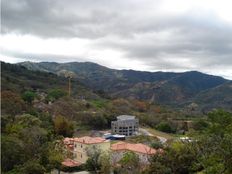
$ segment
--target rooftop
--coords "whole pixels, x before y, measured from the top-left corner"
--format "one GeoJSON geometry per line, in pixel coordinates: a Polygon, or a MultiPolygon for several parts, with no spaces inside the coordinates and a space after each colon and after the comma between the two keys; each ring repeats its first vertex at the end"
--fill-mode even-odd
{"type": "Polygon", "coordinates": [[[63,139],[64,144],[68,145],[69,144],[73,144],[74,138],[69,138],[67,137],[63,139]]]}
{"type": "Polygon", "coordinates": [[[131,120],[135,119],[135,116],[127,115],[121,115],[116,118],[119,120],[131,120]]]}
{"type": "Polygon", "coordinates": [[[150,147],[146,145],[140,143],[138,144],[134,144],[123,142],[119,142],[111,145],[111,150],[118,151],[123,150],[127,150],[140,153],[151,155],[156,153],[158,153],[156,152],[161,150],[157,150],[150,147]]]}
{"type": "Polygon", "coordinates": [[[63,142],[64,144],[67,149],[67,150],[71,150],[72,151],[74,147],[74,138],[67,138],[69,137],[65,138],[64,137],[63,142]]]}
{"type": "Polygon", "coordinates": [[[79,166],[82,164],[78,162],[68,158],[66,159],[62,162],[63,167],[64,166],[69,167],[74,167],[79,166]]]}
{"type": "Polygon", "coordinates": [[[74,138],[74,141],[77,142],[87,144],[94,144],[101,143],[109,141],[104,139],[104,138],[99,137],[95,137],[83,136],[85,137],[78,138],[74,138]]]}

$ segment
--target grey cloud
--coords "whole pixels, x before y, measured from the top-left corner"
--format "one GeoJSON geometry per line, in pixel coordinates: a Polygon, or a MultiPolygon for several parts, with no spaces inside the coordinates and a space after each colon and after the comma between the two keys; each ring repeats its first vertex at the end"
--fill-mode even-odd
{"type": "MultiPolygon", "coordinates": [[[[30,34],[46,38],[70,38],[74,37],[94,40],[93,47],[102,49],[108,48],[120,51],[126,59],[131,59],[138,60],[154,69],[179,69],[177,70],[194,68],[199,69],[214,67],[232,67],[232,24],[221,20],[217,15],[212,12],[196,11],[188,11],[184,14],[172,16],[164,13],[159,13],[159,4],[163,1],[144,0],[146,1],[132,0],[119,0],[115,1],[103,0],[31,0],[2,0],[2,34],[15,32],[22,34],[30,34]],[[183,59],[183,63],[178,63],[183,59]],[[173,61],[178,58],[177,62],[173,61]]],[[[58,56],[54,61],[65,61],[66,55],[62,58],[58,56]]],[[[50,55],[35,55],[39,58],[45,56],[44,60],[50,55]]],[[[20,55],[21,57],[27,55],[20,55]]]]}
{"type": "Polygon", "coordinates": [[[1,51],[7,58],[7,56],[12,57],[19,58],[17,59],[26,61],[43,62],[48,62],[46,61],[53,62],[76,62],[74,61],[82,62],[89,61],[88,59],[80,57],[74,56],[61,55],[53,54],[44,54],[26,53],[21,53],[13,51],[6,50],[2,49],[1,51]]]}

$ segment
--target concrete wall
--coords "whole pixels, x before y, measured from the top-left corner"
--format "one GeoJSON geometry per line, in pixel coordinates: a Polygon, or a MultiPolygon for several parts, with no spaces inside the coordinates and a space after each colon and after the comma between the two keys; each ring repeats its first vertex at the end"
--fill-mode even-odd
{"type": "Polygon", "coordinates": [[[131,119],[129,120],[122,120],[112,121],[111,124],[111,130],[112,134],[118,134],[128,136],[134,135],[136,131],[137,132],[138,132],[139,124],[139,123],[138,119],[131,119]]]}

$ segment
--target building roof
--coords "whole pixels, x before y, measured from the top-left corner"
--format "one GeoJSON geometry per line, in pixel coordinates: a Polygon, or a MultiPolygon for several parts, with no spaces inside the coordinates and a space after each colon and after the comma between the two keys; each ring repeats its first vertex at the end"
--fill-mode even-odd
{"type": "Polygon", "coordinates": [[[100,137],[95,137],[83,136],[85,137],[78,138],[74,138],[74,141],[77,142],[87,144],[94,144],[101,143],[109,141],[105,139],[100,137]]]}
{"type": "Polygon", "coordinates": [[[140,153],[151,155],[157,153],[157,150],[150,147],[146,145],[140,143],[138,144],[134,144],[123,142],[119,142],[111,145],[111,150],[116,151],[120,151],[127,150],[135,152],[140,153]]]}
{"type": "Polygon", "coordinates": [[[68,158],[66,159],[62,162],[63,167],[64,166],[69,167],[76,167],[81,165],[81,163],[68,158]]]}
{"type": "Polygon", "coordinates": [[[68,145],[69,144],[73,144],[74,138],[69,138],[67,137],[63,139],[64,144],[68,145]]]}
{"type": "Polygon", "coordinates": [[[135,119],[135,116],[127,115],[121,115],[116,118],[119,120],[130,120],[135,119]]]}
{"type": "Polygon", "coordinates": [[[67,137],[63,139],[63,142],[65,146],[67,149],[67,150],[71,150],[71,152],[74,148],[74,138],[69,138],[67,137]]]}

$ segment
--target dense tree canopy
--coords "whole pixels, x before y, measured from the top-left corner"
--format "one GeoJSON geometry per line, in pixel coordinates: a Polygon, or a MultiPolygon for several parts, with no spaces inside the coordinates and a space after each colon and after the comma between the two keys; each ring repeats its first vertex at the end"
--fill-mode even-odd
{"type": "MultiPolygon", "coordinates": [[[[38,173],[43,173],[50,170],[55,167],[54,162],[49,160],[49,151],[55,150],[55,145],[52,144],[53,139],[51,135],[52,133],[49,128],[44,128],[43,125],[44,120],[40,120],[40,118],[29,114],[22,114],[24,115],[19,115],[13,120],[9,118],[6,119],[5,124],[4,131],[1,137],[1,158],[2,174],[7,172],[11,173],[30,174],[38,173]]],[[[63,153],[59,150],[56,151],[56,156],[63,153]]],[[[47,122],[48,120],[45,121],[52,126],[52,122],[47,122]]],[[[61,161],[59,159],[59,164],[61,161]]],[[[53,154],[53,158],[55,157],[53,154]]],[[[5,116],[2,117],[5,118],[5,116]]]]}
{"type": "Polygon", "coordinates": [[[176,142],[169,146],[165,149],[164,153],[155,155],[152,159],[150,169],[146,172],[150,173],[160,174],[162,173],[171,174],[187,174],[197,172],[208,174],[228,174],[232,173],[232,114],[221,110],[217,110],[208,114],[207,124],[200,124],[201,129],[196,129],[191,141],[176,142]],[[202,129],[202,125],[206,125],[204,129],[202,129]]]}
{"type": "Polygon", "coordinates": [[[6,113],[11,115],[14,116],[18,114],[22,113],[22,112],[25,108],[25,104],[24,102],[18,94],[12,91],[8,91],[10,90],[6,91],[2,91],[1,94],[1,110],[2,108],[1,112],[2,114],[6,113]]]}

